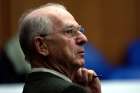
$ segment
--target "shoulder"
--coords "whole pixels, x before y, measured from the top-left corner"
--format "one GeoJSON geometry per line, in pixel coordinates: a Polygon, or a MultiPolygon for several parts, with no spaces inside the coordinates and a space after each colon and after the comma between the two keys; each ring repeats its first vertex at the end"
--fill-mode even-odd
{"type": "Polygon", "coordinates": [[[74,84],[70,86],[68,86],[67,89],[66,87],[62,93],[88,93],[86,89],[80,86],[74,84]]]}
{"type": "Polygon", "coordinates": [[[58,77],[51,74],[37,73],[36,73],[32,74],[32,75],[28,77],[27,82],[25,82],[24,90],[23,90],[24,92],[22,93],[32,93],[30,92],[39,93],[86,93],[84,88],[73,83],[67,81],[63,79],[58,77]]]}

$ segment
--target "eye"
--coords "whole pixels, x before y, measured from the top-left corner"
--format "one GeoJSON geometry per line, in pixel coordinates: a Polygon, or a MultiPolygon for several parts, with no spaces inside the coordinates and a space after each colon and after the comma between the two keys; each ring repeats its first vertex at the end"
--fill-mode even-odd
{"type": "Polygon", "coordinates": [[[73,29],[70,29],[64,32],[68,33],[66,34],[72,34],[73,33],[73,29]]]}
{"type": "Polygon", "coordinates": [[[77,32],[77,31],[73,29],[68,29],[70,30],[66,30],[65,33],[69,35],[74,36],[77,32]]]}

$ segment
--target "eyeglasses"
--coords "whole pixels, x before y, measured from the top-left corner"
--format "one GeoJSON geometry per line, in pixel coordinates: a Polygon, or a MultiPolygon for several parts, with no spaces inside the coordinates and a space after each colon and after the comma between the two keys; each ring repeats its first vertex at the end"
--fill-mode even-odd
{"type": "MultiPolygon", "coordinates": [[[[85,30],[84,28],[80,26],[81,27],[78,27],[70,26],[66,28],[62,31],[60,31],[66,35],[71,36],[69,37],[77,36],[79,33],[80,32],[84,34],[85,30]]],[[[41,34],[39,35],[43,37],[48,35],[51,34],[51,33],[47,34],[41,34]]]]}
{"type": "Polygon", "coordinates": [[[84,33],[85,31],[86,30],[82,27],[78,27],[78,28],[72,26],[68,28],[67,27],[64,31],[63,30],[64,34],[71,36],[76,36],[80,33],[78,32],[84,33]]]}

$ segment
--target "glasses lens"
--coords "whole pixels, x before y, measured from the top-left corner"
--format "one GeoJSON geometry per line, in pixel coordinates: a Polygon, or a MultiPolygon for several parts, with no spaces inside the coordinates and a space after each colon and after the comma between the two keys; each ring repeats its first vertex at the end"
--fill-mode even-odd
{"type": "Polygon", "coordinates": [[[85,31],[85,30],[82,26],[79,31],[82,33],[86,32],[85,31]]]}

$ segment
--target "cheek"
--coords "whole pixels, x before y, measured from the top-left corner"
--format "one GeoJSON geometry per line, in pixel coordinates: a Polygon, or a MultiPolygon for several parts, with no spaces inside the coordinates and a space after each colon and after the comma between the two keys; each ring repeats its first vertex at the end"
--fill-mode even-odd
{"type": "Polygon", "coordinates": [[[66,52],[70,55],[73,56],[75,56],[76,52],[76,47],[74,43],[75,42],[69,41],[68,41],[65,47],[66,52]]]}
{"type": "Polygon", "coordinates": [[[62,58],[63,58],[67,59],[65,58],[70,59],[74,59],[76,55],[76,45],[74,39],[66,38],[67,37],[63,37],[59,38],[58,40],[58,38],[53,42],[51,42],[52,47],[51,45],[50,47],[51,53],[51,55],[55,55],[56,58],[56,56],[62,58]]]}
{"type": "Polygon", "coordinates": [[[65,55],[69,56],[70,57],[74,57],[75,54],[74,50],[75,49],[69,46],[66,46],[64,49],[65,55]]]}

